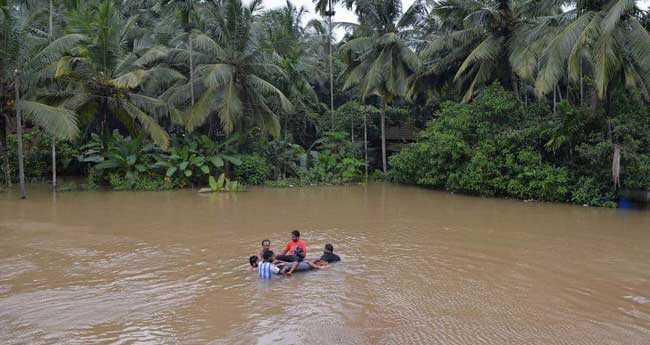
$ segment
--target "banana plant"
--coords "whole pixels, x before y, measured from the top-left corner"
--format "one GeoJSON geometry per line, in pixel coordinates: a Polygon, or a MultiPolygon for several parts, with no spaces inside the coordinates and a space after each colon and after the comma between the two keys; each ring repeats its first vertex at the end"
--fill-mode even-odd
{"type": "Polygon", "coordinates": [[[95,133],[93,133],[89,142],[83,145],[79,149],[79,153],[76,157],[77,161],[81,164],[88,163],[98,164],[104,161],[104,156],[103,156],[105,149],[104,143],[99,135],[95,133]]]}
{"type": "Polygon", "coordinates": [[[98,171],[108,173],[117,173],[125,176],[127,180],[132,181],[136,180],[140,174],[147,172],[156,170],[155,158],[159,153],[159,149],[153,144],[149,143],[145,143],[143,137],[139,136],[134,138],[129,137],[125,138],[115,131],[113,137],[103,161],[94,167],[98,171]]]}
{"type": "Polygon", "coordinates": [[[169,156],[161,157],[157,163],[158,166],[166,169],[166,176],[178,180],[180,185],[185,185],[195,180],[201,179],[215,171],[226,171],[226,163],[237,165],[241,164],[241,160],[238,154],[230,146],[238,137],[233,136],[222,142],[218,143],[204,135],[199,137],[185,137],[181,140],[175,139],[174,144],[170,152],[169,156]]]}
{"type": "Polygon", "coordinates": [[[235,192],[244,191],[244,186],[237,181],[232,181],[225,177],[225,174],[222,173],[216,180],[213,175],[209,177],[209,184],[211,192],[235,192]]]}

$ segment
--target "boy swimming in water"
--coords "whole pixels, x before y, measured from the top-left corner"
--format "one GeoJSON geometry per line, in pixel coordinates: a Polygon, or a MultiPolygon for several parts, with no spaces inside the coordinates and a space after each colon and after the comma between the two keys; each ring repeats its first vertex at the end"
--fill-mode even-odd
{"type": "Polygon", "coordinates": [[[259,259],[257,255],[254,255],[249,257],[249,263],[251,267],[250,270],[256,270],[258,269],[258,265],[259,259]]]}
{"type": "Polygon", "coordinates": [[[263,252],[263,262],[258,264],[258,275],[260,279],[272,279],[273,275],[281,273],[279,268],[273,263],[275,257],[273,252],[271,250],[267,250],[263,252]]]}

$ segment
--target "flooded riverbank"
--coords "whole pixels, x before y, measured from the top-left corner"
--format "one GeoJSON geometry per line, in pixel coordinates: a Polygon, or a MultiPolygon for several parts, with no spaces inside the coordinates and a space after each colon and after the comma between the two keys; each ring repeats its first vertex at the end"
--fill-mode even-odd
{"type": "Polygon", "coordinates": [[[647,211],[585,208],[567,205],[526,203],[508,200],[474,198],[388,184],[372,184],[368,186],[278,189],[261,189],[243,193],[201,195],[191,191],[151,192],[78,192],[52,194],[45,190],[31,190],[27,201],[19,201],[11,194],[0,195],[0,344],[180,343],[185,344],[424,344],[646,344],[650,336],[650,215],[647,211]],[[273,249],[280,249],[292,229],[301,229],[311,257],[318,255],[326,242],[331,242],[344,261],[328,269],[262,283],[247,268],[247,257],[257,250],[262,239],[271,238],[273,249]]]}

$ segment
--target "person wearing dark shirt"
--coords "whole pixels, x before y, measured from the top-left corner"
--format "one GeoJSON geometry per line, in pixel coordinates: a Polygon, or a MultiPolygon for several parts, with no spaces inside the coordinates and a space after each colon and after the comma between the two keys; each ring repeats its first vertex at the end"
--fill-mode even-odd
{"type": "Polygon", "coordinates": [[[329,243],[325,245],[323,255],[318,259],[304,260],[311,265],[309,266],[315,267],[312,265],[317,265],[321,267],[326,266],[330,263],[337,262],[341,261],[340,257],[332,252],[334,251],[333,245],[329,243]]]}
{"type": "Polygon", "coordinates": [[[325,245],[324,249],[324,253],[318,261],[321,261],[329,263],[337,262],[341,261],[340,257],[338,255],[334,254],[334,250],[333,245],[329,243],[325,245]]]}
{"type": "MultiPolygon", "coordinates": [[[[340,257],[333,252],[334,250],[333,245],[329,243],[325,245],[323,255],[319,259],[315,260],[305,260],[299,263],[295,262],[293,264],[305,265],[305,269],[320,269],[327,268],[330,263],[337,262],[341,261],[340,257]]],[[[285,267],[284,271],[287,275],[291,275],[293,271],[297,266],[295,267],[289,263],[283,263],[284,267],[285,267]]]]}

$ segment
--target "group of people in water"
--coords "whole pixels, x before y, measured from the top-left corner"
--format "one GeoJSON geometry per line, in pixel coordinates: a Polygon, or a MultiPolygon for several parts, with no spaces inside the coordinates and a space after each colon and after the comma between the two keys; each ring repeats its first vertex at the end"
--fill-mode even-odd
{"type": "Polygon", "coordinates": [[[269,279],[276,275],[290,275],[295,271],[303,271],[313,269],[321,269],[333,262],[337,262],[341,260],[339,256],[335,254],[333,245],[329,243],[325,245],[323,255],[317,259],[306,259],[307,247],[305,243],[300,237],[300,233],[297,229],[291,232],[291,238],[285,246],[280,255],[276,255],[271,249],[271,244],[270,240],[266,239],[261,242],[262,247],[259,253],[250,257],[249,261],[251,268],[258,271],[259,278],[264,279],[269,279]]]}

